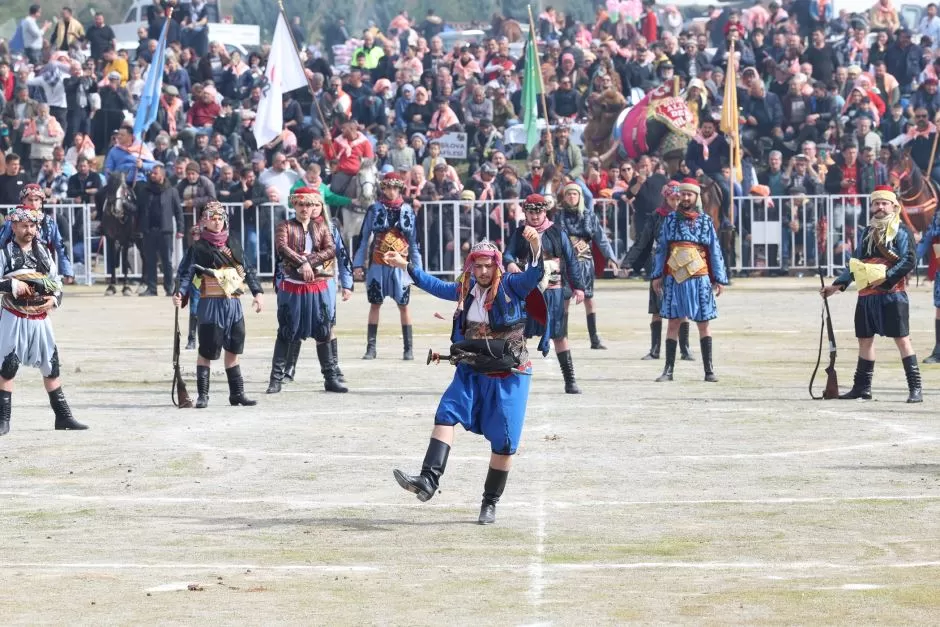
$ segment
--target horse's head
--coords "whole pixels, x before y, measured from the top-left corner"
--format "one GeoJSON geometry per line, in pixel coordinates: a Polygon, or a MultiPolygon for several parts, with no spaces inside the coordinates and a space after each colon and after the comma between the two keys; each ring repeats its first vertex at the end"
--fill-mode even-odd
{"type": "Polygon", "coordinates": [[[371,204],[375,201],[377,182],[377,171],[373,159],[362,159],[361,166],[358,175],[358,198],[367,204],[371,204]]]}
{"type": "Polygon", "coordinates": [[[892,150],[888,164],[889,178],[890,184],[898,191],[902,186],[909,185],[916,166],[914,163],[909,150],[898,151],[892,150]]]}
{"type": "Polygon", "coordinates": [[[106,183],[106,187],[109,194],[114,194],[123,187],[126,186],[125,174],[121,172],[115,171],[108,175],[106,183]]]}

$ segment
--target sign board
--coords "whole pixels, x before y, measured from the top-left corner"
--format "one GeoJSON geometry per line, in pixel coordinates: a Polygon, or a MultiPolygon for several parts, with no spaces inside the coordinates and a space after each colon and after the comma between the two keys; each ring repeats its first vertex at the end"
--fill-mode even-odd
{"type": "Polygon", "coordinates": [[[441,145],[441,156],[448,160],[455,159],[463,160],[467,158],[468,145],[467,134],[460,132],[444,133],[441,137],[430,141],[435,141],[441,145]]]}

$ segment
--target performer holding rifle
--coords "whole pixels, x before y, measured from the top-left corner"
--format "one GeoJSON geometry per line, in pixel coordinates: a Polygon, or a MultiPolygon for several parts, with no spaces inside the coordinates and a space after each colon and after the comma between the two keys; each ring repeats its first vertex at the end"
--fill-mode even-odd
{"type": "Polygon", "coordinates": [[[906,278],[916,264],[913,233],[900,221],[900,204],[891,186],[878,186],[871,195],[871,215],[868,227],[863,231],[860,245],[854,250],[847,269],[831,285],[821,289],[820,294],[825,298],[844,290],[854,281],[858,284],[859,295],[855,313],[855,331],[859,344],[859,356],[852,389],[838,398],[845,399],[872,399],[871,387],[875,362],[874,335],[879,335],[893,338],[901,355],[909,390],[908,403],[922,403],[921,375],[909,336],[909,300],[905,288],[906,278]]]}
{"type": "MultiPolygon", "coordinates": [[[[396,469],[393,474],[400,486],[416,495],[422,502],[430,500],[437,491],[440,479],[444,472],[454,435],[454,427],[459,424],[471,432],[483,435],[491,444],[491,454],[478,523],[485,524],[495,523],[495,508],[504,490],[512,460],[520,441],[531,381],[531,364],[526,346],[525,329],[528,318],[539,304],[543,314],[545,305],[538,288],[544,272],[539,233],[533,229],[526,229],[526,238],[531,248],[531,261],[527,269],[518,273],[503,275],[501,252],[492,242],[484,241],[474,245],[456,282],[445,282],[422,271],[418,265],[395,250],[386,251],[383,258],[388,266],[406,270],[416,286],[439,298],[457,302],[453,326],[451,355],[454,362],[468,356],[467,362],[457,364],[453,380],[440,400],[434,420],[434,426],[420,473],[412,476],[396,469]],[[499,373],[483,364],[488,345],[495,359],[508,356],[510,363],[499,373]],[[474,352],[473,344],[484,345],[474,352]]],[[[544,337],[540,345],[548,349],[544,337]]]]}

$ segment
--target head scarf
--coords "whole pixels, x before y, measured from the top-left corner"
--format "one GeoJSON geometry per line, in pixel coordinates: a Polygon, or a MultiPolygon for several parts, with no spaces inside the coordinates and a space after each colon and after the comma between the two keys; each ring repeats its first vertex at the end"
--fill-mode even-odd
{"type": "Polygon", "coordinates": [[[8,215],[8,220],[12,222],[28,221],[38,224],[42,221],[43,215],[41,211],[36,210],[32,210],[20,205],[14,208],[8,215]]]}
{"type": "Polygon", "coordinates": [[[585,209],[584,195],[580,186],[575,183],[569,183],[563,187],[561,197],[561,204],[566,211],[576,212],[582,215],[585,209]],[[577,191],[579,195],[578,205],[570,207],[565,204],[564,199],[568,191],[577,191]]]}
{"type": "Polygon", "coordinates": [[[869,220],[869,230],[866,236],[866,240],[870,243],[873,239],[876,242],[883,238],[885,244],[889,243],[896,237],[900,227],[900,212],[901,206],[892,187],[886,185],[882,185],[875,188],[871,195],[870,200],[872,204],[877,200],[885,200],[889,202],[893,205],[895,210],[889,215],[883,218],[877,218],[871,217],[869,220]]]}
{"type": "Polygon", "coordinates": [[[45,193],[42,188],[42,187],[35,183],[29,183],[24,185],[19,194],[19,200],[22,204],[29,196],[38,196],[45,203],[46,197],[45,193]]]}
{"type": "Polygon", "coordinates": [[[217,247],[224,247],[227,243],[229,237],[228,222],[228,215],[224,206],[219,201],[209,201],[206,205],[202,213],[202,221],[205,222],[217,215],[221,215],[224,221],[224,225],[222,230],[218,232],[214,232],[206,228],[202,228],[201,239],[204,240],[217,247]]]}
{"type": "Polygon", "coordinates": [[[502,256],[498,247],[493,243],[487,240],[483,240],[472,247],[466,259],[461,274],[457,277],[458,291],[458,303],[456,314],[464,310],[464,302],[470,290],[474,263],[477,259],[484,258],[492,259],[494,264],[494,277],[488,291],[484,308],[489,312],[495,299],[502,274],[502,256]]]}
{"type": "Polygon", "coordinates": [[[539,226],[533,227],[540,233],[544,232],[553,225],[553,221],[548,217],[547,213],[551,208],[550,204],[546,198],[539,194],[529,194],[523,203],[524,212],[533,209],[541,209],[545,211],[546,215],[542,222],[539,226]]]}
{"type": "Polygon", "coordinates": [[[695,209],[701,209],[701,189],[698,181],[692,178],[684,178],[678,186],[680,192],[686,191],[695,193],[697,197],[696,200],[696,208],[691,210],[679,208],[678,211],[682,216],[690,220],[696,220],[700,213],[695,209]]]}
{"type": "Polygon", "coordinates": [[[289,206],[293,207],[294,203],[302,201],[318,203],[322,206],[322,211],[319,217],[313,220],[320,222],[324,221],[328,215],[328,209],[319,190],[308,187],[302,187],[293,190],[289,198],[289,206]]]}

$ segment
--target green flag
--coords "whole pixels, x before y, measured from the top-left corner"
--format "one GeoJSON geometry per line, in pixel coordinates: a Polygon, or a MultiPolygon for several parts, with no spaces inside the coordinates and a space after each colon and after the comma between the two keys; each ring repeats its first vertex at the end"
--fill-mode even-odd
{"type": "Polygon", "coordinates": [[[530,151],[539,142],[538,117],[538,95],[541,91],[541,73],[537,48],[531,37],[526,46],[526,57],[523,84],[522,104],[523,110],[523,120],[526,133],[526,148],[530,151]]]}

